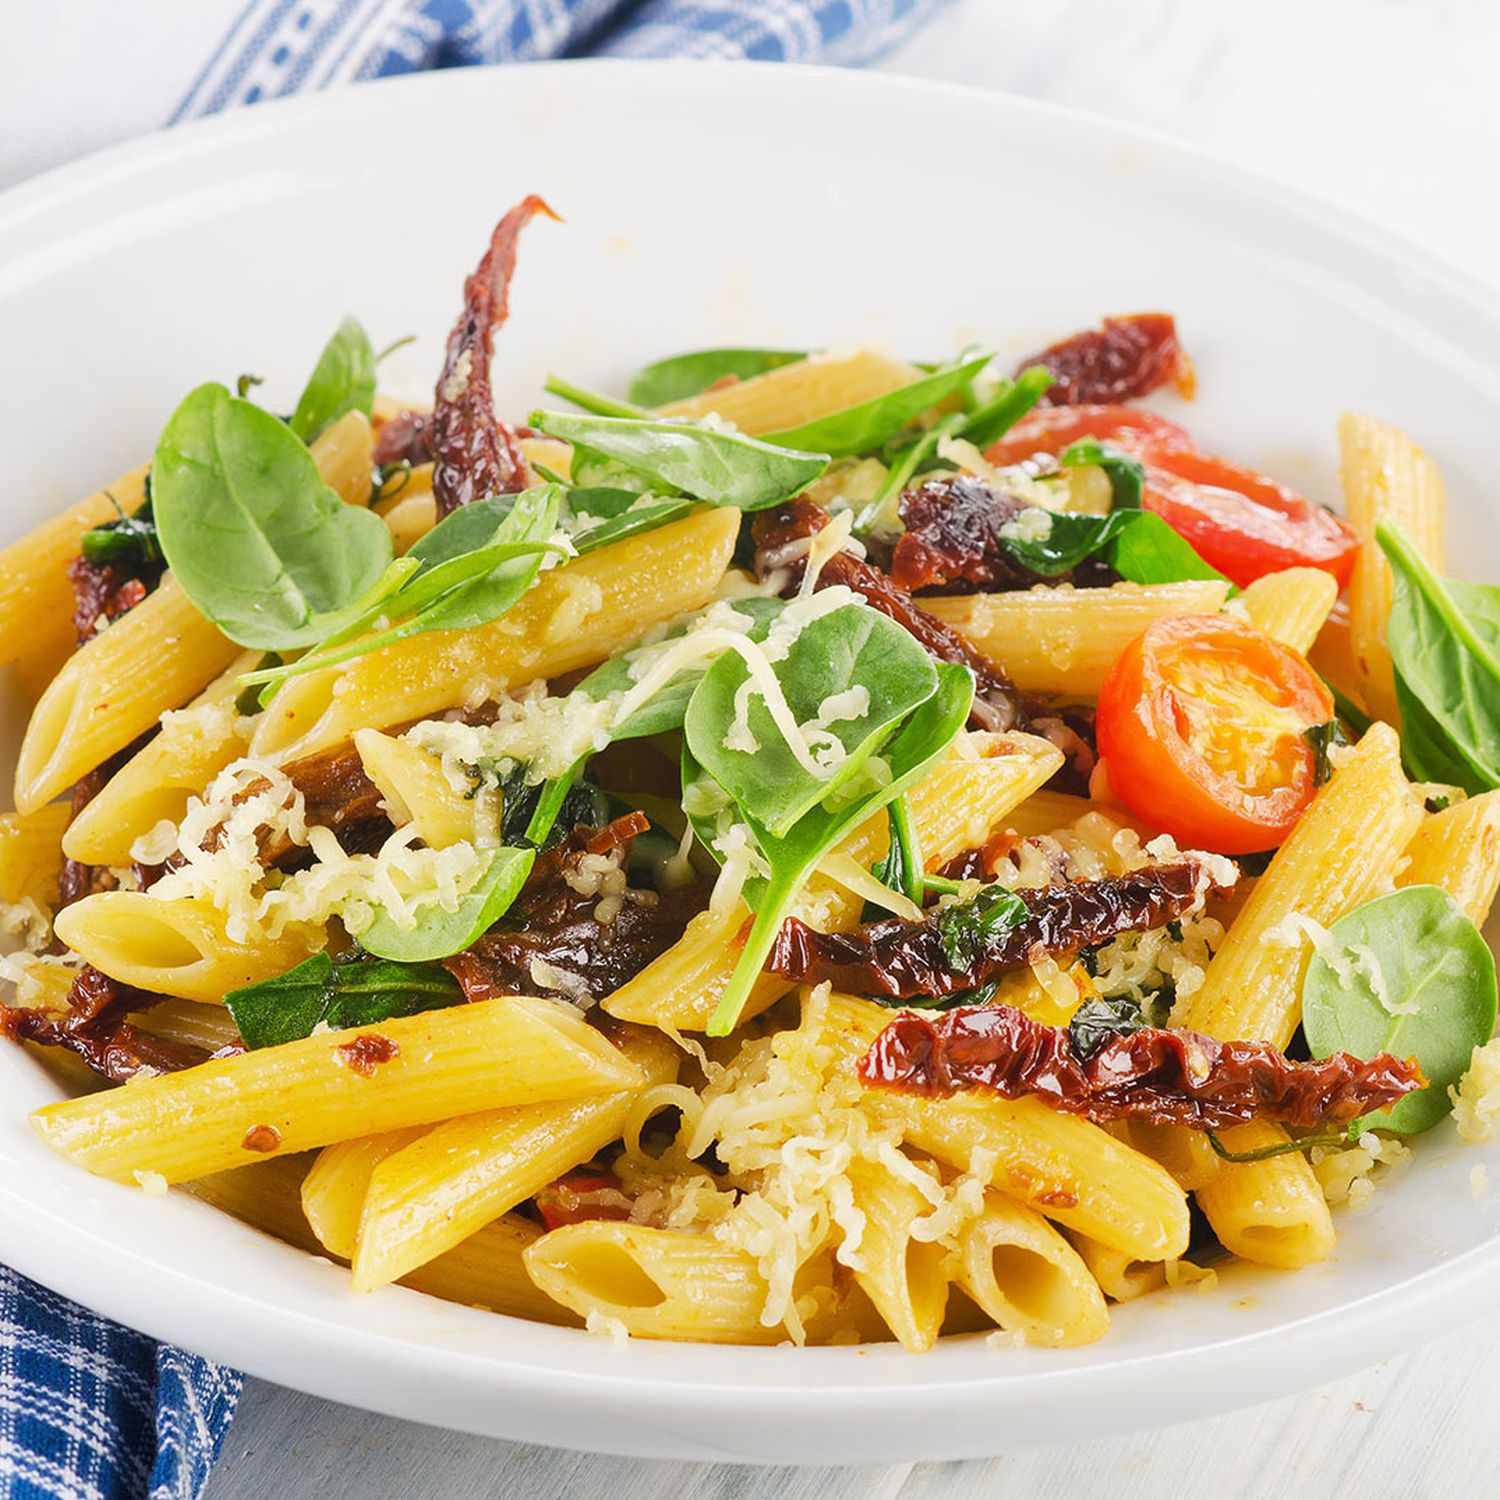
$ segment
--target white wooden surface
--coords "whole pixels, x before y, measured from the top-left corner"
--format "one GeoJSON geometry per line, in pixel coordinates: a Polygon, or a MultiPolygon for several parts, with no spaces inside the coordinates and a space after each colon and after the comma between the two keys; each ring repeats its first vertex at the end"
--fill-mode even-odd
{"type": "MultiPolygon", "coordinates": [[[[1500,45],[1500,6],[1493,0],[975,0],[955,0],[952,10],[885,64],[887,69],[1011,90],[1152,126],[1232,156],[1374,217],[1493,283],[1500,273],[1500,201],[1492,189],[1500,110],[1492,76],[1500,45]]],[[[209,1500],[471,1500],[739,1500],[955,1500],[1034,1495],[1056,1500],[1167,1500],[1208,1494],[1228,1500],[1398,1494],[1416,1500],[1473,1490],[1494,1473],[1492,1411],[1500,1394],[1500,1318],[1485,1318],[1427,1348],[1332,1385],[1233,1416],[1104,1442],[1088,1442],[1089,1412],[1080,1410],[1076,1445],[973,1463],[834,1470],[788,1470],[631,1462],[493,1442],[395,1422],[251,1381],[209,1491],[209,1500]]],[[[0,96],[0,182],[147,126],[161,93],[150,88],[153,42],[180,41],[186,28],[213,29],[231,0],[121,7],[94,0],[49,0],[45,11],[0,0],[0,13],[43,48],[53,64],[20,70],[0,96]],[[139,118],[91,107],[95,64],[105,57],[112,76],[130,79],[139,118]],[[118,32],[119,46],[89,47],[104,33],[118,32]]]]}

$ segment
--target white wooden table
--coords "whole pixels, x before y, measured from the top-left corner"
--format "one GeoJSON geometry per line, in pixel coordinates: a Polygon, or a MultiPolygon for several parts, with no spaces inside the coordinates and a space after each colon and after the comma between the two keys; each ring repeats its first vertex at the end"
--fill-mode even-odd
{"type": "MultiPolygon", "coordinates": [[[[1491,166],[1500,117],[1492,76],[1500,45],[1500,6],[1493,0],[997,0],[956,0],[953,9],[884,65],[889,70],[997,87],[1149,125],[1235,157],[1365,213],[1493,283],[1500,274],[1500,219],[1491,166]]],[[[1426,1349],[1318,1390],[1236,1415],[1117,1440],[1089,1441],[1089,1412],[1080,1410],[1074,1445],[983,1462],[837,1470],[796,1470],[634,1462],[492,1442],[380,1418],[251,1381],[208,1493],[211,1500],[448,1500],[634,1500],[766,1497],[782,1500],[968,1500],[983,1496],[1046,1496],[1050,1500],[1175,1500],[1179,1497],[1450,1497],[1493,1476],[1493,1410],[1500,1395],[1500,1318],[1485,1317],[1426,1349]]],[[[212,35],[228,2],[120,7],[97,0],[49,0],[45,13],[9,0],[12,21],[36,43],[38,66],[17,71],[0,97],[0,181],[12,180],[122,133],[125,123],[93,107],[101,54],[114,75],[129,61],[123,50],[181,41],[190,26],[212,35]],[[114,28],[121,47],[87,47],[114,28]]],[[[157,95],[138,92],[141,129],[157,95]]]]}

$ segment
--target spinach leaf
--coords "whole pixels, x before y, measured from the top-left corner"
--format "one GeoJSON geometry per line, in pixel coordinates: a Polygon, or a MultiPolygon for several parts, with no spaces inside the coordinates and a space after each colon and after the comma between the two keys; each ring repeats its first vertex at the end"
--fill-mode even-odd
{"type": "Polygon", "coordinates": [[[1032,366],[1023,371],[1012,381],[1004,382],[991,399],[968,415],[957,435],[982,449],[994,443],[1031,410],[1053,382],[1054,378],[1049,370],[1041,366],[1032,366]]]}
{"type": "Polygon", "coordinates": [[[114,565],[135,570],[147,570],[162,566],[164,562],[154,518],[148,478],[148,497],[138,509],[128,514],[121,510],[117,518],[85,531],[80,540],[80,551],[84,561],[94,566],[114,565]]]}
{"type": "Polygon", "coordinates": [[[814,451],[836,457],[865,453],[881,447],[935,405],[968,387],[989,361],[990,354],[982,354],[972,359],[944,368],[889,393],[824,416],[797,427],[766,435],[765,442],[782,447],[814,451]]]}
{"type": "Polygon", "coordinates": [[[659,407],[700,394],[710,385],[729,376],[744,380],[808,358],[806,352],[747,348],[718,348],[689,352],[658,361],[639,371],[629,385],[628,400],[644,407],[659,407]]]}
{"type": "Polygon", "coordinates": [[[1397,695],[1403,718],[1403,751],[1409,769],[1417,780],[1454,782],[1473,795],[1500,785],[1500,587],[1441,579],[1395,523],[1384,519],[1377,526],[1377,539],[1391,566],[1396,587],[1386,635],[1395,669],[1397,695]]]}
{"type": "Polygon", "coordinates": [[[530,781],[527,766],[518,763],[501,781],[503,804],[501,838],[508,845],[546,849],[558,843],[575,825],[601,827],[609,821],[611,810],[608,797],[599,787],[580,779],[581,761],[560,777],[542,782],[530,781]]]}
{"type": "Polygon", "coordinates": [[[899,892],[920,905],[925,892],[924,870],[917,831],[912,818],[909,801],[904,794],[887,806],[890,841],[888,854],[872,868],[872,875],[889,889],[899,892]]]}
{"type": "Polygon", "coordinates": [[[805,625],[772,668],[771,681],[753,673],[741,653],[727,650],[704,674],[688,705],[683,728],[694,757],[752,820],[782,838],[801,817],[834,795],[857,772],[892,727],[937,692],[938,678],[931,657],[901,626],[861,602],[838,607],[805,625]],[[788,737],[784,725],[787,718],[806,731],[811,753],[788,737]]]}
{"type": "MultiPolygon", "coordinates": [[[[942,756],[967,719],[974,692],[974,677],[965,666],[945,663],[938,666],[938,690],[904,720],[880,749],[891,779],[872,783],[834,809],[818,804],[797,821],[784,837],[776,837],[743,808],[736,809],[748,826],[770,868],[769,877],[746,882],[745,897],[756,916],[735,968],[707,1028],[709,1035],[726,1035],[736,1027],[746,1000],[770,950],[785,915],[817,863],[854,828],[906,791],[942,756]]],[[[712,779],[696,762],[685,739],[683,752],[685,789],[698,780],[712,779]]],[[[701,818],[693,818],[695,829],[703,831],[701,818]]]]}
{"type": "Polygon", "coordinates": [[[1029,916],[1028,907],[1020,896],[997,883],[984,887],[967,901],[955,903],[941,910],[937,918],[937,934],[946,964],[956,973],[963,973],[974,967],[982,957],[988,939],[1008,932],[1029,916]]]}
{"type": "Polygon", "coordinates": [[[310,443],[320,432],[351,410],[359,410],[368,416],[372,409],[376,386],[376,356],[368,336],[360,323],[352,317],[344,319],[325,346],[289,420],[290,429],[305,442],[310,443]]]}
{"type": "Polygon", "coordinates": [[[1047,535],[1036,538],[1003,538],[1001,544],[1008,553],[1030,571],[1042,577],[1058,577],[1071,571],[1088,558],[1098,556],[1128,582],[1150,584],[1196,579],[1223,579],[1223,575],[1203,560],[1190,544],[1154,513],[1139,509],[1123,509],[1101,516],[1063,512],[1053,513],[1047,535]]]}
{"type": "Polygon", "coordinates": [[[1342,1050],[1367,1059],[1382,1051],[1417,1058],[1429,1086],[1403,1098],[1387,1113],[1370,1114],[1350,1130],[1372,1127],[1407,1134],[1427,1130],[1453,1108],[1448,1091],[1467,1070],[1473,1048],[1491,1039],[1497,1010],[1495,960],[1479,931],[1449,893],[1436,886],[1411,886],[1369,901],[1335,922],[1309,962],[1303,984],[1303,1027],[1312,1056],[1320,1059],[1342,1050]]]}
{"type": "Polygon", "coordinates": [[[391,587],[392,537],[381,518],[363,507],[347,505],[324,483],[305,444],[282,422],[252,403],[233,397],[222,385],[206,384],[188,394],[160,436],[153,463],[154,514],[161,549],[174,575],[194,605],[236,643],[271,651],[312,645],[369,607],[369,596],[391,587]]]}
{"type": "Polygon", "coordinates": [[[533,428],[574,445],[575,449],[640,475],[654,488],[677,492],[714,504],[755,511],[773,505],[800,491],[823,473],[828,463],[827,455],[796,451],[735,433],[677,420],[584,416],[536,411],[527,419],[533,428]]]}
{"type": "Polygon", "coordinates": [[[888,472],[875,493],[856,518],[853,529],[861,536],[900,531],[898,508],[900,496],[912,483],[917,474],[935,464],[934,455],[943,438],[958,432],[964,420],[963,413],[949,413],[893,458],[888,472]]]}
{"type": "Polygon", "coordinates": [[[581,555],[630,536],[652,530],[688,515],[699,503],[689,498],[656,498],[636,490],[606,486],[587,486],[568,489],[565,497],[572,524],[572,541],[577,554],[581,555]]]}
{"type": "Polygon", "coordinates": [[[1333,770],[1329,751],[1336,746],[1346,746],[1351,743],[1344,732],[1340,720],[1336,717],[1324,723],[1312,726],[1303,731],[1303,736],[1312,748],[1314,756],[1313,782],[1315,786],[1323,786],[1332,778],[1333,770]]]}
{"type": "Polygon", "coordinates": [[[652,419],[654,415],[648,407],[621,400],[576,384],[554,374],[549,374],[544,386],[546,392],[560,397],[585,411],[604,416],[652,419]]]}
{"type": "Polygon", "coordinates": [[[456,980],[441,968],[376,960],[336,963],[325,953],[317,954],[281,975],[227,993],[223,1000],[248,1048],[257,1049],[305,1038],[323,1023],[338,1031],[461,1003],[463,994],[456,980]]]}
{"type": "Polygon", "coordinates": [[[1144,491],[1145,469],[1139,460],[1093,438],[1083,438],[1069,445],[1058,457],[1061,467],[1079,467],[1096,466],[1103,469],[1111,484],[1113,506],[1117,510],[1141,508],[1144,491]]]}
{"type": "Polygon", "coordinates": [[[430,961],[450,956],[470,946],[510,908],[522,889],[534,863],[537,850],[502,846],[492,851],[488,865],[471,891],[450,912],[434,904],[409,927],[401,926],[384,910],[377,911],[374,921],[357,935],[361,946],[380,957],[411,963],[430,961]]]}
{"type": "Polygon", "coordinates": [[[1144,1029],[1148,1023],[1138,1002],[1124,996],[1112,997],[1093,997],[1084,1001],[1068,1023],[1070,1042],[1075,1054],[1084,1062],[1090,1061],[1105,1045],[1119,1037],[1144,1029]]]}

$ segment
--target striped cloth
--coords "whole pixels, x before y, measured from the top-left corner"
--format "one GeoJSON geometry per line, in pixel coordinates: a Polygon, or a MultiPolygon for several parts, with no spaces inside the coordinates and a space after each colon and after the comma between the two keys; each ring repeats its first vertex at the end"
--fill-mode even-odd
{"type": "MultiPolygon", "coordinates": [[[[434,68],[588,55],[862,63],[889,49],[946,0],[248,0],[165,121],[174,123],[261,100],[371,78],[434,68]]],[[[239,1373],[106,1321],[0,1266],[0,1500],[193,1500],[203,1489],[234,1412],[241,1384],[239,1373]]]]}

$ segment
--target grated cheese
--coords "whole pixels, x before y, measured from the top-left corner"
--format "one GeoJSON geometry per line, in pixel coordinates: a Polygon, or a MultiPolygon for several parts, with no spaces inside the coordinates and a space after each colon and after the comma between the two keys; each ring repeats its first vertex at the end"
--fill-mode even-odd
{"type": "Polygon", "coordinates": [[[1320,1146],[1312,1148],[1309,1159],[1327,1202],[1332,1206],[1363,1207],[1373,1197],[1377,1184],[1375,1173],[1377,1168],[1392,1168],[1410,1159],[1412,1152],[1397,1137],[1366,1130],[1354,1143],[1344,1146],[1320,1146]]]}
{"type": "Polygon", "coordinates": [[[1454,1103],[1454,1119],[1460,1139],[1472,1144],[1479,1144],[1493,1139],[1500,1122],[1500,1037],[1474,1049],[1467,1069],[1456,1089],[1449,1089],[1454,1103]]]}

